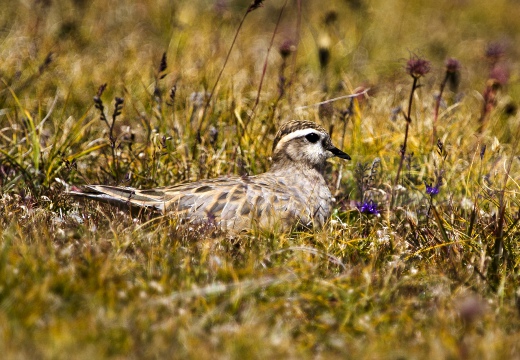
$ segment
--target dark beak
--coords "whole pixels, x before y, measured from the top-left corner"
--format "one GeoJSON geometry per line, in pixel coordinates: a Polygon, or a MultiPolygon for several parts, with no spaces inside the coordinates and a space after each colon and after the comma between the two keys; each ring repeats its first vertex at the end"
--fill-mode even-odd
{"type": "Polygon", "coordinates": [[[342,159],[351,160],[351,158],[349,155],[335,147],[330,148],[332,149],[327,149],[331,152],[336,156],[342,159]]]}

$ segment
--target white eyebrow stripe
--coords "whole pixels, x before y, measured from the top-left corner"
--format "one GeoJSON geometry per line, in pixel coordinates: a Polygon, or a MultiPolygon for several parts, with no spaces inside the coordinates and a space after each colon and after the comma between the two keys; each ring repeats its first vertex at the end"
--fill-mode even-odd
{"type": "Polygon", "coordinates": [[[320,134],[320,138],[322,134],[320,131],[312,128],[307,128],[305,129],[301,129],[290,133],[282,137],[277,144],[275,149],[277,149],[282,145],[287,142],[293,139],[305,136],[311,133],[315,133],[320,134]]]}

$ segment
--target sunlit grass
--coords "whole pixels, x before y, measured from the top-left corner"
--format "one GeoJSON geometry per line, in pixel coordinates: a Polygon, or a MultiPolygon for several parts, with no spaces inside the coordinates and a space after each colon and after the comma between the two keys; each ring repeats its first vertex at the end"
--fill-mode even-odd
{"type": "Polygon", "coordinates": [[[283,3],[269,2],[249,13],[237,34],[236,30],[250,2],[100,2],[69,2],[37,1],[5,5],[0,14],[0,298],[0,353],[7,358],[316,358],[516,358],[520,356],[519,146],[518,77],[519,5],[508,2],[348,1],[302,2],[301,13],[291,1],[283,11],[272,50],[265,58],[283,3]],[[135,219],[115,209],[90,202],[78,202],[64,195],[66,186],[90,183],[117,184],[144,188],[231,174],[261,173],[269,167],[272,141],[278,124],[292,118],[318,121],[330,131],[334,142],[353,157],[352,162],[332,162],[326,178],[338,202],[329,224],[315,232],[267,233],[255,229],[238,237],[181,228],[175,218],[135,219]],[[437,96],[446,73],[445,60],[454,57],[460,62],[458,86],[446,82],[440,101],[437,96]],[[415,81],[406,70],[408,59],[428,59],[431,69],[415,81]],[[316,106],[319,102],[355,92],[368,88],[368,96],[316,106]],[[410,121],[405,154],[401,154],[407,117],[410,121]],[[284,59],[277,49],[284,44],[294,45],[284,59]],[[266,69],[258,105],[254,107],[265,63],[266,69]],[[378,214],[361,213],[363,202],[378,214]]]}

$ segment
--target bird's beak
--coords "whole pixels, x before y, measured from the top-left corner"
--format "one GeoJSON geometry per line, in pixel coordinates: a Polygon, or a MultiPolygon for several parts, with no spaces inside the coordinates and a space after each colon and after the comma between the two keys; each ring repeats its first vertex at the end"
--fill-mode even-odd
{"type": "Polygon", "coordinates": [[[339,149],[335,147],[331,147],[333,148],[328,149],[333,155],[338,157],[342,159],[351,160],[351,157],[347,154],[339,149]]]}

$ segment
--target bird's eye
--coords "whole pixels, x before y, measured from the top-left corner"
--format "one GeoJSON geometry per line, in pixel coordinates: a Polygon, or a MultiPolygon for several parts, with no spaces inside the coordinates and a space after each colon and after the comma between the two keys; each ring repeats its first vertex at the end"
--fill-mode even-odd
{"type": "Polygon", "coordinates": [[[318,134],[314,133],[310,133],[304,137],[311,143],[315,143],[319,141],[320,137],[318,134]]]}

